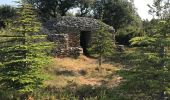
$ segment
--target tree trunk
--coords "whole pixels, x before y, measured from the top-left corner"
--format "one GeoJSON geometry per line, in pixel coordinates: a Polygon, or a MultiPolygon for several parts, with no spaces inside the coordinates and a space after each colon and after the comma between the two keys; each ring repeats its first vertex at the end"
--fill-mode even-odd
{"type": "Polygon", "coordinates": [[[100,53],[99,60],[99,66],[98,67],[99,71],[100,71],[102,64],[102,55],[100,53]]]}

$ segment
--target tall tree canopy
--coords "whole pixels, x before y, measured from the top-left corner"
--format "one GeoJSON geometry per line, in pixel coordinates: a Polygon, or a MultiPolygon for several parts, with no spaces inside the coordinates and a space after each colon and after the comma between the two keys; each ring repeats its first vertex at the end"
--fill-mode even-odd
{"type": "Polygon", "coordinates": [[[117,35],[116,38],[117,42],[118,42],[122,44],[129,44],[129,42],[128,42],[134,35],[138,35],[140,32],[140,27],[141,29],[142,22],[136,11],[136,9],[134,5],[133,0],[130,1],[126,0],[96,0],[96,1],[94,5],[93,10],[94,18],[101,19],[102,17],[102,21],[109,25],[114,27],[116,31],[117,35]]]}
{"type": "Polygon", "coordinates": [[[169,49],[170,43],[170,20],[168,13],[163,13],[165,9],[165,11],[170,8],[170,6],[166,8],[160,9],[161,6],[161,8],[166,5],[170,5],[169,4],[168,2],[165,3],[165,1],[169,1],[170,0],[155,0],[154,3],[153,7],[155,10],[156,18],[157,18],[156,22],[152,22],[155,24],[152,24],[152,29],[155,31],[151,31],[152,33],[146,35],[141,37],[136,37],[131,40],[131,45],[135,46],[135,45],[139,47],[135,53],[131,53],[130,55],[131,59],[132,57],[131,64],[133,62],[134,66],[131,65],[131,69],[126,71],[125,73],[127,81],[123,83],[124,87],[124,90],[125,88],[128,95],[126,95],[126,96],[132,99],[139,98],[147,100],[169,100],[170,98],[170,53],[169,49]]]}
{"type": "Polygon", "coordinates": [[[88,15],[88,14],[90,15],[92,15],[88,13],[90,13],[92,11],[92,7],[95,1],[96,0],[77,0],[77,5],[76,3],[77,6],[75,7],[79,8],[77,15],[77,16],[84,17],[88,15]]]}
{"type": "Polygon", "coordinates": [[[16,12],[15,8],[8,5],[1,5],[0,8],[0,20],[5,20],[12,17],[16,14],[16,12]]]}
{"type": "Polygon", "coordinates": [[[116,30],[127,25],[132,23],[135,19],[135,18],[137,15],[135,8],[133,4],[133,2],[131,2],[124,0],[96,0],[96,2],[94,6],[94,17],[98,19],[102,16],[103,21],[108,24],[114,27],[116,30]]]}
{"type": "Polygon", "coordinates": [[[24,0],[26,1],[34,6],[38,11],[40,15],[40,16],[44,16],[42,17],[48,19],[52,18],[56,18],[57,16],[58,15],[65,16],[68,10],[72,8],[76,5],[76,0],[24,0]]]}
{"type": "Polygon", "coordinates": [[[0,8],[0,28],[3,27],[5,27],[5,24],[6,20],[10,19],[16,15],[16,9],[15,8],[8,5],[1,5],[0,8]]]}

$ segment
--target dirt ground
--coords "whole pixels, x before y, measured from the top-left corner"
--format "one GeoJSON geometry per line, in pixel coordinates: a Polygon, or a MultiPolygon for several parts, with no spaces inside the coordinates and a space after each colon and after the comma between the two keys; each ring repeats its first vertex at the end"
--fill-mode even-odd
{"type": "Polygon", "coordinates": [[[103,63],[99,71],[98,64],[98,63],[96,59],[90,58],[87,57],[82,55],[78,59],[68,58],[54,58],[53,61],[54,63],[49,67],[46,70],[50,77],[48,81],[46,81],[46,84],[51,86],[58,87],[64,87],[72,83],[75,83],[79,85],[86,85],[97,86],[104,85],[110,87],[112,87],[118,85],[122,79],[122,78],[117,75],[116,74],[116,73],[120,68],[118,64],[103,63]]]}

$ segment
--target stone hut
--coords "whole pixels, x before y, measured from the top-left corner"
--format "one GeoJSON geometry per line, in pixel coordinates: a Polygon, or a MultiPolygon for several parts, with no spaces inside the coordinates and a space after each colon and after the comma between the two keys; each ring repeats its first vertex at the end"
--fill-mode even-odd
{"type": "MultiPolygon", "coordinates": [[[[77,17],[63,16],[64,17],[59,17],[55,19],[50,20],[44,23],[43,26],[43,32],[48,34],[48,39],[52,41],[53,41],[58,44],[57,48],[55,49],[55,53],[58,55],[64,54],[71,55],[79,55],[78,52],[81,53],[85,53],[83,54],[87,55],[87,49],[90,38],[92,33],[96,31],[100,28],[100,21],[92,18],[81,17],[77,17]]],[[[114,33],[114,28],[110,26],[103,23],[107,29],[109,31],[113,33],[114,33]]]]}

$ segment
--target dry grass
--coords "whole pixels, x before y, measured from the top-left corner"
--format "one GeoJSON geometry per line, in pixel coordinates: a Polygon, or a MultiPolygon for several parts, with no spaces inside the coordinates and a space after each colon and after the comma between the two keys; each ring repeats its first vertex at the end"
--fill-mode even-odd
{"type": "Polygon", "coordinates": [[[88,58],[84,56],[80,56],[78,59],[66,58],[55,58],[54,60],[54,64],[46,70],[47,73],[51,76],[52,76],[50,80],[46,81],[46,84],[52,86],[54,86],[58,88],[66,87],[68,85],[72,83],[75,83],[81,86],[82,85],[92,85],[92,86],[96,85],[100,86],[101,85],[105,85],[114,86],[120,82],[121,78],[117,76],[116,75],[116,71],[120,69],[119,68],[107,63],[102,65],[102,68],[99,70],[97,70],[98,64],[96,59],[88,58]]]}

